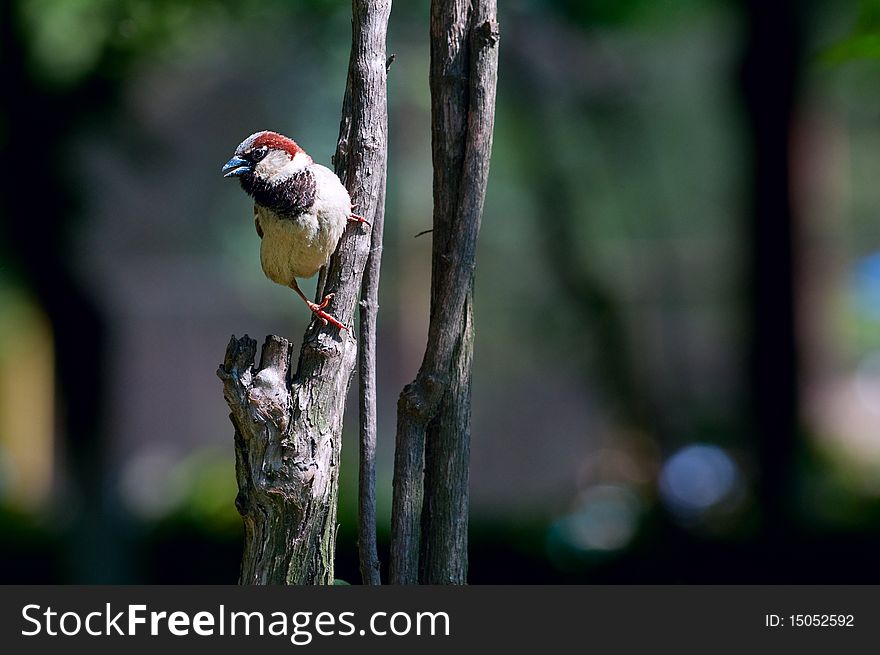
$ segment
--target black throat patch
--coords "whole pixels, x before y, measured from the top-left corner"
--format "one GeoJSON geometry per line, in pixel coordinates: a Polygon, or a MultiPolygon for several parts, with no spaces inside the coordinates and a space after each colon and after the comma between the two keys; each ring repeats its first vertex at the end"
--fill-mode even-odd
{"type": "Polygon", "coordinates": [[[241,176],[240,180],[243,190],[254,198],[255,202],[272,210],[281,217],[291,218],[308,211],[314,203],[316,195],[316,182],[314,174],[306,169],[292,175],[289,179],[278,184],[272,185],[250,173],[241,176]]]}

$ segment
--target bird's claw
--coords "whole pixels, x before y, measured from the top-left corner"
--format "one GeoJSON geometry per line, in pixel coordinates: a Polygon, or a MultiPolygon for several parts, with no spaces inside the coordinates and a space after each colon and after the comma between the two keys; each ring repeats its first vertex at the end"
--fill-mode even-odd
{"type": "Polygon", "coordinates": [[[324,311],[323,311],[335,294],[331,293],[326,295],[320,305],[315,303],[309,302],[310,309],[321,322],[323,326],[330,324],[334,325],[341,330],[348,331],[348,328],[330,314],[324,311]]]}
{"type": "Polygon", "coordinates": [[[360,206],[356,203],[351,203],[351,212],[347,220],[360,223],[365,223],[366,225],[371,227],[371,223],[362,216],[353,212],[360,206]]]}

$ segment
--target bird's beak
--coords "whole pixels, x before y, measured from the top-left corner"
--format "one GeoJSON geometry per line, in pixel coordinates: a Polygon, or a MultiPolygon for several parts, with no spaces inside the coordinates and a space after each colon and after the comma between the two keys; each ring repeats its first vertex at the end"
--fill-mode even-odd
{"type": "Polygon", "coordinates": [[[221,171],[224,177],[240,176],[251,171],[251,164],[247,160],[234,156],[223,166],[221,171]]]}

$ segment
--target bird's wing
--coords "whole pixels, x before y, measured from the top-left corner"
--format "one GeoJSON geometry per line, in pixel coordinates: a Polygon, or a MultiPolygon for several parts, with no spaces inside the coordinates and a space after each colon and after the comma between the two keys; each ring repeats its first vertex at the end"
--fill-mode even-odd
{"type": "Polygon", "coordinates": [[[263,231],[260,224],[259,219],[258,211],[256,205],[254,207],[254,219],[256,231],[259,237],[262,239],[264,235],[263,231]]]}

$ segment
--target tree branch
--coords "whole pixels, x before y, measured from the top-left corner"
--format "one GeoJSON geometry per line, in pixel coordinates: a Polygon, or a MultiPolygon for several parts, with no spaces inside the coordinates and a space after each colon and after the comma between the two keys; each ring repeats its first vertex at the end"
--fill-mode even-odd
{"type": "MultiPolygon", "coordinates": [[[[291,374],[291,347],[286,339],[270,335],[265,342],[258,368],[252,367],[257,343],[246,336],[230,342],[219,372],[235,430],[236,464],[239,492],[236,503],[245,524],[245,542],[240,581],[244,584],[332,584],[342,423],[346,396],[356,359],[357,345],[351,333],[327,328],[314,319],[306,331],[295,376],[291,374]]],[[[362,215],[374,222],[382,200],[385,175],[387,118],[385,82],[385,39],[391,0],[354,0],[351,56],[334,166],[362,215]]],[[[330,310],[343,324],[351,325],[370,248],[371,233],[363,225],[349,225],[325,273],[323,287],[335,293],[330,310]]]]}
{"type": "Polygon", "coordinates": [[[473,336],[472,295],[476,248],[491,156],[499,40],[495,0],[433,0],[431,11],[431,73],[434,197],[431,310],[428,340],[422,365],[415,380],[405,387],[399,399],[392,520],[391,581],[396,584],[441,583],[463,584],[466,580],[466,562],[471,361],[473,336]]]}
{"type": "Polygon", "coordinates": [[[372,223],[372,237],[371,248],[363,279],[360,307],[359,393],[360,398],[359,483],[358,547],[361,577],[364,584],[381,585],[376,533],[375,456],[377,437],[376,369],[376,328],[378,308],[378,293],[383,237],[385,184],[383,179],[381,194],[372,223]]]}

